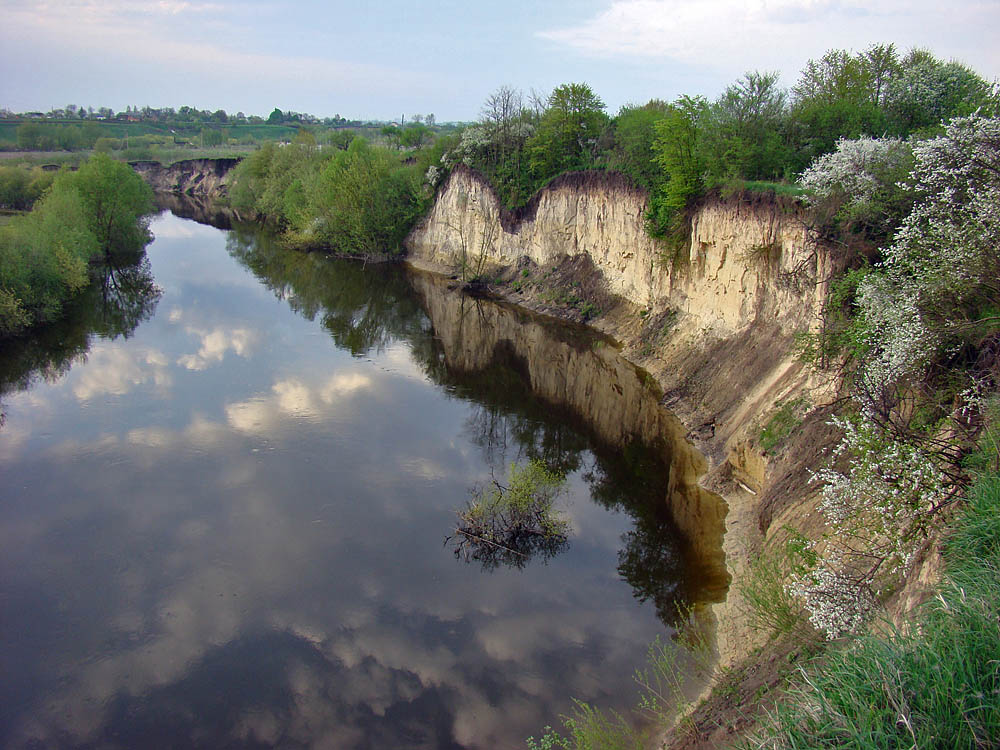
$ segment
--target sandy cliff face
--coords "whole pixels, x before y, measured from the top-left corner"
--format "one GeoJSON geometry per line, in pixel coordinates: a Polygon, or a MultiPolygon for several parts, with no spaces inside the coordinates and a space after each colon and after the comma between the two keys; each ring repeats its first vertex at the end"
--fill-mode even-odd
{"type": "MultiPolygon", "coordinates": [[[[739,577],[752,550],[757,549],[775,522],[796,522],[796,513],[812,514],[815,489],[808,481],[808,469],[823,456],[814,445],[776,462],[758,451],[753,437],[779,400],[810,390],[810,375],[794,356],[793,333],[815,324],[831,273],[829,253],[812,241],[797,209],[770,199],[710,200],[693,215],[688,255],[672,263],[664,262],[664,249],[645,233],[646,195],[620,178],[608,175],[569,175],[548,185],[519,213],[503,212],[490,186],[474,172],[459,168],[440,191],[433,209],[407,240],[411,263],[423,267],[472,271],[532,267],[531,278],[540,279],[532,293],[501,286],[494,290],[525,306],[544,310],[545,287],[556,275],[546,275],[546,269],[567,268],[566,258],[585,260],[571,265],[584,275],[596,275],[605,289],[620,300],[613,311],[604,310],[591,324],[621,341],[625,356],[654,374],[666,394],[664,401],[682,421],[690,439],[708,458],[700,482],[724,498],[726,507],[724,550],[729,571],[739,577]]],[[[731,590],[727,601],[715,608],[721,664],[730,665],[749,653],[757,641],[748,628],[738,592],[731,590]]]]}
{"type": "Polygon", "coordinates": [[[236,158],[219,158],[217,159],[197,159],[182,161],[166,166],[156,162],[137,162],[132,164],[134,170],[157,192],[181,194],[193,197],[215,199],[224,198],[228,193],[228,173],[240,160],[236,158]]]}
{"type": "Polygon", "coordinates": [[[731,334],[766,316],[792,331],[814,311],[825,290],[812,283],[822,276],[821,262],[807,236],[807,230],[796,215],[771,202],[717,201],[702,208],[693,219],[689,256],[672,265],[664,260],[664,248],[644,232],[647,195],[616,176],[584,174],[566,176],[546,187],[518,214],[503,212],[489,184],[468,169],[453,172],[428,216],[411,234],[406,244],[414,260],[454,266],[463,262],[474,268],[480,259],[497,266],[513,266],[525,257],[542,267],[564,257],[587,255],[612,292],[641,309],[669,306],[689,318],[685,326],[711,327],[719,335],[731,334]]]}

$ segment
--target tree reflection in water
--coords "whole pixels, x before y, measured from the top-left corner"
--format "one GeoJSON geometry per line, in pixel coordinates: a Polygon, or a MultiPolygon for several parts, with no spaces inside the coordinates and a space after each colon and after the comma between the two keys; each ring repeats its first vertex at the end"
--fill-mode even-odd
{"type": "MultiPolygon", "coordinates": [[[[152,318],[163,291],[155,284],[150,264],[144,250],[125,257],[107,256],[90,268],[92,280],[89,286],[67,305],[62,320],[32,330],[29,335],[0,343],[0,399],[10,393],[29,389],[38,380],[52,383],[62,378],[79,359],[85,357],[95,337],[108,340],[130,337],[141,323],[152,318]]],[[[0,426],[3,422],[3,410],[0,402],[0,426]]]]}
{"type": "MultiPolygon", "coordinates": [[[[435,329],[434,311],[446,310],[460,319],[457,325],[471,336],[464,345],[475,348],[476,331],[495,323],[498,303],[469,297],[433,284],[420,286],[422,295],[450,294],[448,301],[424,299],[422,305],[404,268],[397,265],[380,265],[376,271],[357,261],[328,258],[321,254],[289,251],[259,227],[235,225],[229,236],[226,249],[291,309],[310,320],[319,319],[337,344],[359,357],[401,339],[407,342],[416,362],[430,380],[442,386],[452,397],[468,401],[473,408],[465,429],[490,466],[502,472],[507,461],[539,460],[554,473],[565,475],[582,470],[596,502],[629,515],[635,526],[623,536],[617,572],[630,584],[638,601],[652,601],[660,620],[672,627],[703,585],[685,573],[691,562],[686,542],[673,521],[668,505],[670,468],[665,461],[670,449],[664,445],[648,445],[635,436],[623,445],[604,444],[584,414],[540,396],[531,386],[531,365],[514,339],[497,340],[485,366],[467,370],[456,364],[435,329]]],[[[545,563],[569,547],[570,541],[555,542],[538,537],[513,550],[465,543],[454,548],[457,558],[491,571],[501,567],[522,570],[533,560],[545,563]]],[[[585,350],[593,345],[593,334],[577,330],[568,332],[554,322],[549,333],[554,339],[585,350]]],[[[508,308],[502,313],[515,319],[504,328],[514,337],[522,328],[517,319],[521,312],[508,308]]],[[[657,400],[652,392],[649,397],[654,408],[657,400]]]]}

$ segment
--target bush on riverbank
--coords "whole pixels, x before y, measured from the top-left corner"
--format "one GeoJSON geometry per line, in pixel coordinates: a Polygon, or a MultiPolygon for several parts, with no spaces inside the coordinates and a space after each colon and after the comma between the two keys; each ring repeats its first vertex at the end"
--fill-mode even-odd
{"type": "Polygon", "coordinates": [[[0,337],[17,335],[31,326],[55,320],[61,313],[65,302],[89,283],[89,263],[103,252],[105,256],[134,258],[150,238],[144,216],[152,210],[152,192],[130,167],[97,154],[75,173],[61,172],[30,213],[15,218],[0,227],[0,337]]]}
{"type": "Polygon", "coordinates": [[[267,145],[244,160],[233,170],[229,199],[235,209],[258,214],[279,226],[286,241],[297,247],[328,249],[344,255],[396,255],[402,253],[402,241],[429,204],[429,195],[423,184],[423,168],[419,159],[403,159],[401,153],[370,145],[364,138],[354,138],[346,149],[321,149],[305,144],[293,144],[282,147],[267,145]]]}
{"type": "Polygon", "coordinates": [[[867,635],[828,655],[822,667],[804,672],[804,684],[781,703],[768,726],[749,745],[755,748],[810,748],[815,747],[868,748],[991,748],[1000,734],[1000,503],[1000,474],[980,479],[971,492],[969,500],[946,547],[947,577],[936,598],[931,600],[905,630],[893,629],[885,636],[867,635]]]}

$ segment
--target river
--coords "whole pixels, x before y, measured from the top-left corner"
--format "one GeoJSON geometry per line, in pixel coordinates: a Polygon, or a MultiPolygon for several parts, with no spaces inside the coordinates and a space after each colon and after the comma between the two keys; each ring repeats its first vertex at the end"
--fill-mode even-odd
{"type": "Polygon", "coordinates": [[[696,487],[701,464],[645,375],[620,358],[608,339],[497,303],[463,296],[449,281],[390,265],[370,265],[287,251],[251,228],[223,230],[165,212],[154,218],[147,265],[112,273],[73,310],[73,320],[0,352],[0,700],[0,744],[6,747],[128,748],[143,747],[516,748],[573,709],[572,697],[624,712],[636,701],[634,674],[654,638],[669,640],[691,609],[725,596],[719,501],[696,487]],[[568,477],[558,507],[572,528],[566,548],[518,560],[466,559],[447,541],[472,488],[505,479],[509,466],[536,458],[568,477]]]}

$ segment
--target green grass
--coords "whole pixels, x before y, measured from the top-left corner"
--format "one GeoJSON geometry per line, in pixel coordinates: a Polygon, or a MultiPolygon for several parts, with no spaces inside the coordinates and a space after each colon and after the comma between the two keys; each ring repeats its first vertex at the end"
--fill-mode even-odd
{"type": "Polygon", "coordinates": [[[774,412],[758,434],[758,444],[765,453],[771,453],[787,439],[801,423],[805,411],[808,407],[808,401],[802,398],[778,402],[774,412]]]}
{"type": "Polygon", "coordinates": [[[725,184],[722,189],[722,194],[726,196],[741,193],[770,193],[775,195],[795,198],[805,195],[805,190],[796,184],[780,182],[742,180],[734,180],[725,184]]]}
{"type": "Polygon", "coordinates": [[[842,650],[829,654],[823,667],[805,672],[803,685],[777,711],[766,731],[749,743],[751,747],[786,748],[939,748],[943,750],[997,748],[1000,735],[1000,476],[995,474],[982,477],[975,485],[946,547],[947,576],[938,593],[918,614],[915,622],[906,630],[890,629],[886,636],[863,635],[842,650]]]}
{"type": "Polygon", "coordinates": [[[747,614],[750,627],[761,632],[780,634],[791,632],[805,622],[805,614],[801,603],[787,591],[786,584],[790,576],[805,570],[812,560],[812,554],[801,535],[795,535],[783,546],[764,550],[748,567],[744,574],[733,583],[748,607],[747,614]]]}

